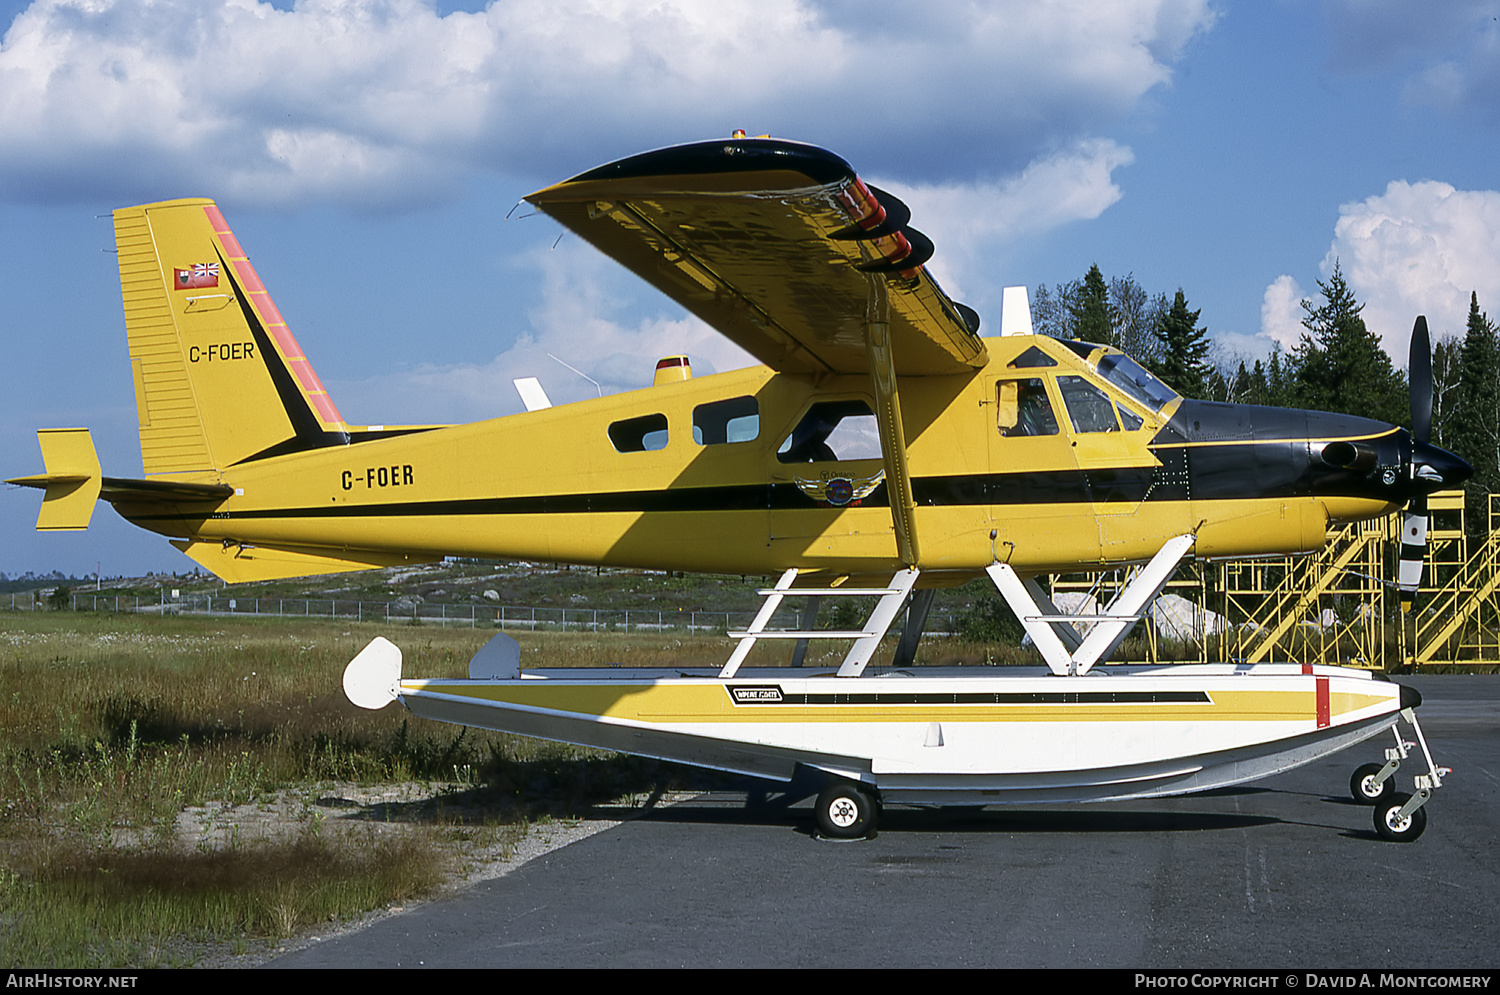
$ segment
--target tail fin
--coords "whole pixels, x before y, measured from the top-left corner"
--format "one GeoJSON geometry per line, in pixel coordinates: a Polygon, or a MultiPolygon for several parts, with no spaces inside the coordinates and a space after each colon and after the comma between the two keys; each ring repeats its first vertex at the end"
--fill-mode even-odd
{"type": "Polygon", "coordinates": [[[145,473],[178,473],[220,469],[251,459],[348,442],[347,428],[214,202],[204,199],[188,199],[124,208],[114,212],[117,249],[145,473]]]}

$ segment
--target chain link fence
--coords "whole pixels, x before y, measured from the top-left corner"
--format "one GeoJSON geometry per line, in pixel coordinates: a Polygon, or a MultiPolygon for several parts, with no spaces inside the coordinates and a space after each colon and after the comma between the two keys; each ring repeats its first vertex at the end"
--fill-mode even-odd
{"type": "MultiPolygon", "coordinates": [[[[221,616],[257,615],[261,616],[345,619],[351,621],[545,631],[669,632],[696,634],[718,634],[747,627],[754,617],[754,612],[612,609],[506,606],[476,603],[458,604],[429,603],[404,600],[375,602],[329,598],[265,598],[186,594],[174,598],[165,591],[158,597],[78,593],[68,593],[66,607],[76,611],[221,616]]],[[[12,611],[62,609],[47,592],[20,592],[9,596],[12,611]]],[[[934,612],[928,619],[927,632],[935,634],[955,631],[956,618],[934,612]]],[[[786,627],[799,625],[796,611],[787,610],[786,627]]]]}

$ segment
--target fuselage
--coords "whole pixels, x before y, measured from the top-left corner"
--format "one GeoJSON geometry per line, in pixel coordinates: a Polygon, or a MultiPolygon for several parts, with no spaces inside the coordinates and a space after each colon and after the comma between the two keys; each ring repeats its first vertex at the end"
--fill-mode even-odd
{"type": "MultiPolygon", "coordinates": [[[[262,544],[722,572],[769,573],[794,567],[840,575],[881,574],[899,568],[867,376],[797,376],[755,367],[461,426],[349,433],[352,443],[250,461],[193,480],[229,484],[236,494],[217,505],[117,506],[134,523],[170,536],[247,545],[262,544]]],[[[1351,416],[1182,400],[1116,351],[1036,335],[986,339],[990,363],[975,376],[909,378],[900,391],[923,572],[931,581],[964,579],[998,560],[1031,574],[1144,561],[1170,536],[1194,531],[1198,557],[1307,552],[1322,546],[1328,522],[1387,514],[1409,498],[1410,436],[1395,426],[1351,416]]]]}

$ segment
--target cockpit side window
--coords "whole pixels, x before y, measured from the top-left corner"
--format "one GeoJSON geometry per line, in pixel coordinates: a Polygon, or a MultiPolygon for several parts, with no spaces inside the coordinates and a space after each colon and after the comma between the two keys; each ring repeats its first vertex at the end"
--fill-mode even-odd
{"type": "Polygon", "coordinates": [[[878,430],[875,417],[868,404],[860,399],[815,403],[808,411],[779,448],[776,458],[783,463],[796,463],[881,458],[878,430]]]}
{"type": "Polygon", "coordinates": [[[1113,404],[1100,389],[1081,376],[1060,376],[1058,382],[1074,431],[1081,434],[1119,431],[1119,424],[1116,419],[1113,404]]]}
{"type": "Polygon", "coordinates": [[[1008,438],[1058,435],[1059,427],[1042,378],[1012,379],[997,382],[997,407],[998,427],[1001,435],[1008,438]]]}
{"type": "Polygon", "coordinates": [[[1097,365],[1097,372],[1138,402],[1155,412],[1159,411],[1170,401],[1178,396],[1173,390],[1127,356],[1116,354],[1110,354],[1101,358],[1097,365]]]}

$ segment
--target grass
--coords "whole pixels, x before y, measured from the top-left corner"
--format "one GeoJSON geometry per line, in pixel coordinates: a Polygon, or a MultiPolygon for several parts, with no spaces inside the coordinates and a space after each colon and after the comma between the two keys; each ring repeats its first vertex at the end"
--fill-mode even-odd
{"type": "Polygon", "coordinates": [[[311,833],[293,841],[184,852],[166,848],[80,847],[54,843],[24,854],[18,863],[22,869],[0,871],[0,912],[6,920],[0,960],[8,966],[113,967],[187,966],[167,952],[182,947],[181,939],[200,941],[244,937],[286,938],[307,925],[332,920],[427,891],[439,882],[443,873],[433,849],[417,834],[391,839],[346,839],[337,844],[311,833]]]}
{"type": "MultiPolygon", "coordinates": [[[[338,683],[343,666],[377,630],[339,622],[186,618],[30,612],[0,615],[0,875],[0,965],[64,967],[166,966],[181,963],[182,942],[275,940],[307,927],[422,895],[454,871],[457,842],[486,832],[505,838],[535,821],[583,816],[593,805],[654,792],[677,772],[667,765],[523,738],[412,720],[398,707],[368,713],[345,702],[338,683]],[[436,783],[438,797],[408,804],[371,805],[330,820],[325,806],[307,803],[291,835],[184,842],[179,826],[189,810],[271,805],[288,789],[314,799],[335,783],[436,783]]],[[[526,639],[528,666],[701,660],[704,648],[673,640],[559,634],[526,639]]],[[[460,674],[488,633],[424,628],[395,634],[413,667],[430,674],[460,674]]]]}

